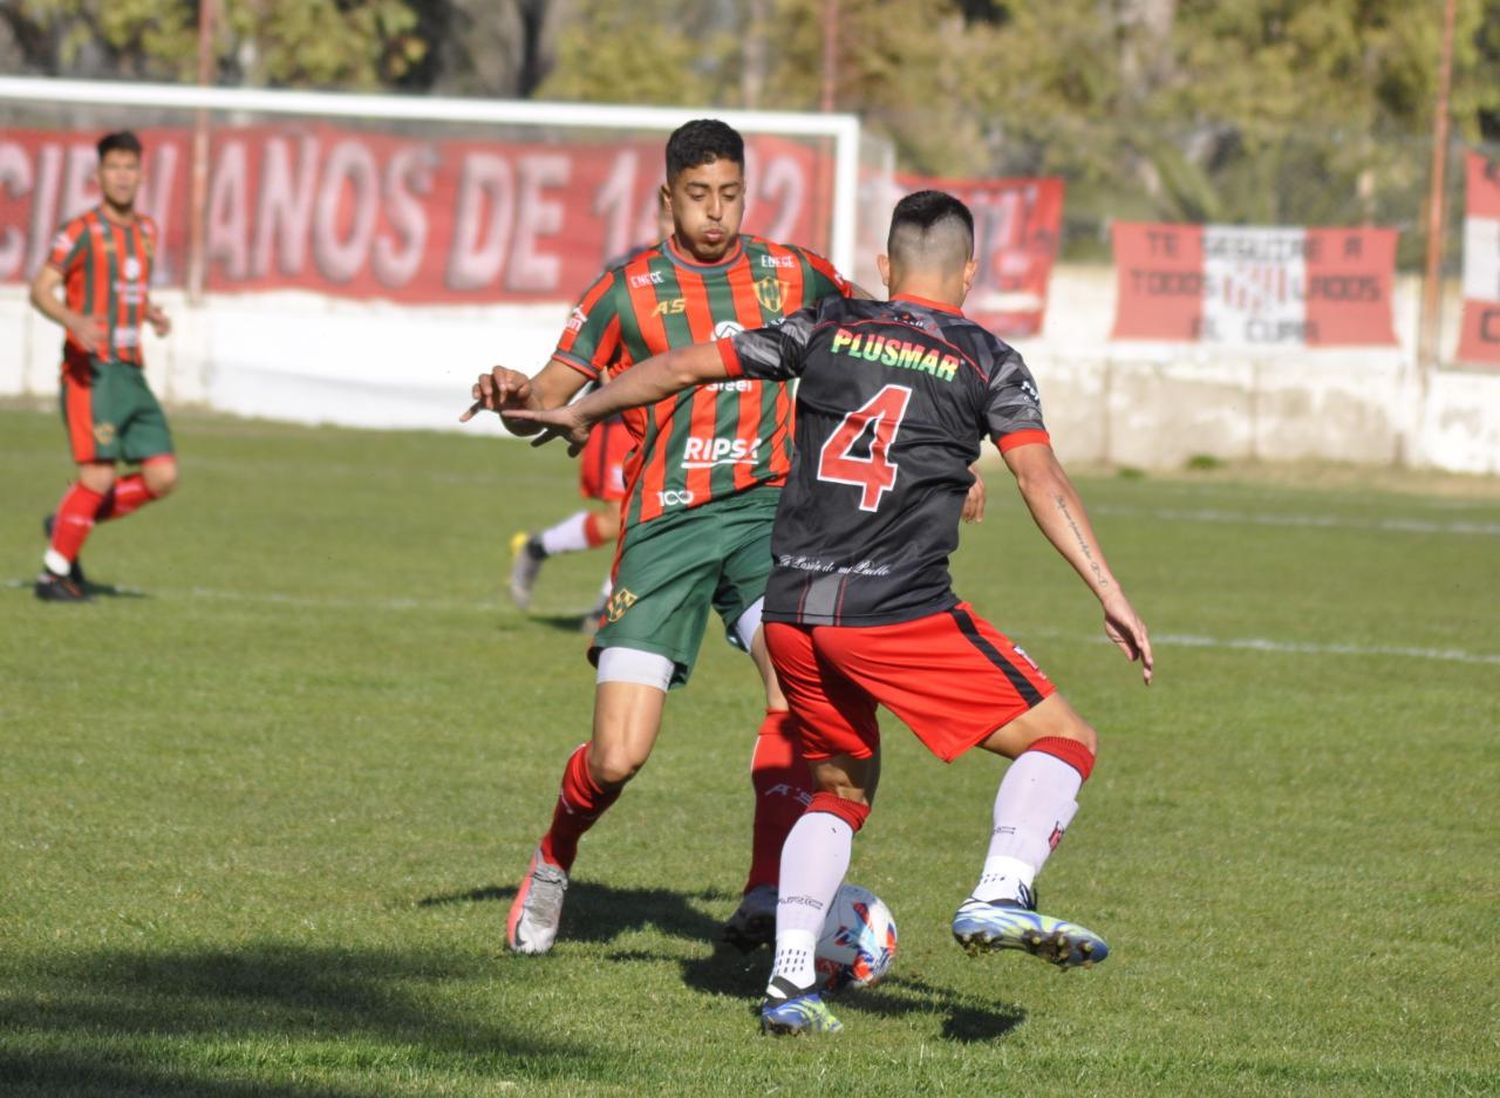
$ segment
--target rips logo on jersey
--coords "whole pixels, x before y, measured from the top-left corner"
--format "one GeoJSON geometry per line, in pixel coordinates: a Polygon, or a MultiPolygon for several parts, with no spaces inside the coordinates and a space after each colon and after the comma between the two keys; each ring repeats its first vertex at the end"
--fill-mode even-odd
{"type": "Polygon", "coordinates": [[[758,459],[761,439],[722,438],[718,437],[705,438],[696,436],[687,438],[684,448],[684,459],[681,464],[681,468],[706,468],[724,464],[754,464],[758,459]]]}

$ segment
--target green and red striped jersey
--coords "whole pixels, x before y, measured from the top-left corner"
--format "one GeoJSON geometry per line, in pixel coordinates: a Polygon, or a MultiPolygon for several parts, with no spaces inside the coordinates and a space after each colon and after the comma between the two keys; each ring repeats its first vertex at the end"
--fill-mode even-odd
{"type": "MultiPolygon", "coordinates": [[[[807,250],[742,233],[730,254],[716,264],[697,263],[669,239],[602,273],[576,306],[553,355],[592,380],[607,380],[656,353],[782,322],[783,317],[830,295],[849,296],[853,289],[826,260],[807,250]]],[[[687,390],[651,406],[626,412],[625,421],[637,443],[626,471],[625,525],[629,526],[761,485],[782,485],[791,463],[793,402],[783,383],[742,378],[687,390]]]]}
{"type": "MultiPolygon", "coordinates": [[[[131,225],[120,225],[106,218],[98,207],[66,222],[56,236],[46,263],[64,276],[65,301],[69,308],[84,315],[105,317],[108,329],[108,359],[142,366],[141,333],[157,242],[157,225],[148,217],[138,214],[131,225]]],[[[70,331],[65,344],[65,355],[82,355],[86,353],[70,331]]]]}

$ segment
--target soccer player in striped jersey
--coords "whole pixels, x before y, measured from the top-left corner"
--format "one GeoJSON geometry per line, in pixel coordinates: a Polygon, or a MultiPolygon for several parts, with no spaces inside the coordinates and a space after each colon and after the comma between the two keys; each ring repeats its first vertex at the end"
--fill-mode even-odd
{"type": "MultiPolygon", "coordinates": [[[[507,945],[520,953],[544,953],[553,946],[578,842],[647,760],[657,737],[668,689],[687,683],[712,609],[721,618],[729,641],[751,654],[765,688],[765,711],[750,764],[755,798],[751,864],[742,902],[725,927],[725,939],[745,949],[771,940],[781,843],[810,795],[807,766],[796,754],[790,716],[765,650],[759,617],[770,558],[769,531],[792,452],[792,397],[782,384],[740,380],[690,391],[626,415],[636,445],[626,471],[626,495],[612,591],[589,653],[597,668],[593,736],[568,758],[550,827],[533,854],[507,919],[507,945]]],[[[730,332],[772,324],[820,298],[850,294],[852,289],[827,261],[810,251],[739,232],[745,204],[744,147],[741,135],[719,120],[697,120],[681,126],[667,141],[665,197],[674,219],[673,237],[599,276],[575,308],[552,358],[534,378],[499,366],[478,379],[466,420],[483,407],[500,412],[561,407],[587,384],[617,376],[651,355],[730,332]]],[[[520,433],[535,433],[535,426],[507,420],[520,433]]]]}
{"type": "Polygon", "coordinates": [[[39,599],[74,603],[89,599],[79,560],[81,550],[95,523],[123,517],[171,492],[178,480],[177,466],[166,418],[144,377],[141,343],[141,324],[149,322],[159,337],[171,331],[169,317],[149,300],[149,286],[158,240],[156,224],[134,208],[142,172],[141,143],[132,132],[106,134],[97,144],[100,205],[62,225],[46,262],[31,284],[30,299],[37,310],[66,329],[61,372],[61,406],[78,476],[43,524],[49,543],[34,590],[39,599]],[[117,477],[116,466],[120,461],[139,465],[139,471],[117,477]]]}
{"type": "MultiPolygon", "coordinates": [[[[581,496],[607,504],[603,509],[582,509],[538,532],[516,532],[511,540],[512,565],[508,589],[513,602],[522,610],[529,609],[534,586],[544,561],[556,555],[589,550],[616,543],[621,529],[621,506],[626,495],[624,471],[626,458],[635,444],[622,418],[616,417],[596,425],[578,459],[581,496]]],[[[606,271],[622,267],[673,234],[672,213],[663,193],[658,192],[656,241],[633,248],[605,264],[606,271]]],[[[584,631],[595,632],[612,589],[612,576],[606,573],[597,604],[584,621],[584,631]]]]}
{"type": "Polygon", "coordinates": [[[954,594],[948,567],[974,462],[986,437],[997,446],[1040,530],[1098,598],[1107,636],[1152,679],[1153,659],[1147,630],[1105,560],[1076,491],[1053,454],[1032,375],[1016,351],[961,314],[974,274],[972,216],[960,201],[939,191],[908,194],[895,208],[881,272],[892,293],[889,302],[823,300],[771,326],[654,358],[572,407],[532,415],[575,440],[598,418],[720,379],[799,379],[795,457],[777,516],[765,610],[767,642],[776,672],[797,717],[801,748],[812,765],[817,791],[787,839],[782,856],[775,956],[760,1020],[767,1034],[829,1033],[841,1028],[816,989],[815,945],[850,860],[853,837],[869,816],[879,759],[878,702],[900,717],[932,753],[947,762],[975,746],[1013,760],[995,795],[988,850],[975,887],[953,917],[952,934],[971,954],[1006,949],[1022,950],[1062,967],[1085,966],[1108,956],[1105,940],[1083,927],[1036,911],[1034,880],[1078,811],[1077,798],[1094,765],[1098,735],[1027,655],[954,594]]]}

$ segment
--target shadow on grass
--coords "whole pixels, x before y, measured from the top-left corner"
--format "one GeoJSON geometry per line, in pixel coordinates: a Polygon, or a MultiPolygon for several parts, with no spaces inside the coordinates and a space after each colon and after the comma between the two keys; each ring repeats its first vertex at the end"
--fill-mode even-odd
{"type": "MultiPolygon", "coordinates": [[[[685,893],[660,888],[632,889],[576,880],[569,885],[559,937],[559,941],[608,942],[629,931],[650,927],[673,937],[711,942],[716,940],[722,923],[695,907],[693,901],[724,901],[734,898],[719,889],[685,893]]],[[[430,896],[417,901],[418,908],[462,903],[510,902],[516,892],[515,886],[488,885],[474,890],[430,896]]]]}
{"type": "Polygon", "coordinates": [[[28,975],[25,987],[0,996],[0,1078],[4,1092],[104,1095],[189,1094],[235,1098],[263,1093],[278,1098],[379,1093],[382,1078],[432,1069],[447,1073],[592,1079],[607,1075],[609,1054],[584,1045],[538,1037],[508,1026],[504,1010],[459,1009],[460,995],[443,995],[444,987],[474,981],[474,959],[445,954],[261,944],[239,948],[167,953],[107,951],[52,964],[28,975]],[[352,1089],[317,1081],[321,1068],[357,1079],[352,1089]]]}
{"type": "MultiPolygon", "coordinates": [[[[919,979],[892,975],[874,989],[846,991],[830,998],[836,1012],[897,1016],[915,1013],[943,1015],[942,1038],[960,1043],[976,1043],[1000,1040],[1023,1024],[1027,1016],[1023,1007],[1008,1003],[977,1003],[919,979]]],[[[678,962],[681,966],[685,986],[713,996],[729,996],[745,1000],[747,1014],[756,1017],[772,960],[769,949],[758,949],[747,954],[723,945],[707,956],[688,959],[647,951],[620,951],[610,955],[612,961],[678,962]]]]}
{"type": "MultiPolygon", "coordinates": [[[[85,592],[92,598],[146,599],[152,598],[148,593],[138,588],[122,587],[86,579],[83,585],[85,592]]],[[[35,578],[6,580],[4,587],[32,596],[35,583],[35,578]]]]}
{"type": "Polygon", "coordinates": [[[527,620],[533,623],[546,626],[561,631],[583,635],[584,625],[596,616],[592,613],[534,615],[529,615],[527,620]]]}

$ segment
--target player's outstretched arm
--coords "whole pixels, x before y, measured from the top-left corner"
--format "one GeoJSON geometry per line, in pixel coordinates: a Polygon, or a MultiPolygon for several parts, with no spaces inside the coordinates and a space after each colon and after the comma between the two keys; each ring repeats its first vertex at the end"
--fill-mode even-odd
{"type": "Polygon", "coordinates": [[[467,422],[484,409],[497,412],[509,430],[520,435],[534,434],[541,428],[532,422],[513,418],[511,413],[522,410],[539,410],[564,406],[587,380],[564,361],[553,357],[534,377],[498,365],[488,373],[479,375],[471,389],[472,405],[459,417],[461,422],[467,422]]]}
{"type": "Polygon", "coordinates": [[[1109,568],[1079,496],[1049,445],[1035,442],[1004,452],[1004,459],[1017,481],[1018,489],[1042,532],[1097,596],[1104,611],[1106,634],[1132,661],[1141,661],[1144,682],[1149,685],[1153,676],[1153,659],[1148,632],[1109,568]]]}
{"type": "Polygon", "coordinates": [[[627,409],[653,404],[684,389],[727,378],[728,371],[716,343],[710,342],[673,349],[642,361],[575,403],[551,410],[523,409],[515,411],[508,417],[549,429],[549,437],[565,437],[575,446],[586,440],[591,427],[598,422],[627,409]]]}

